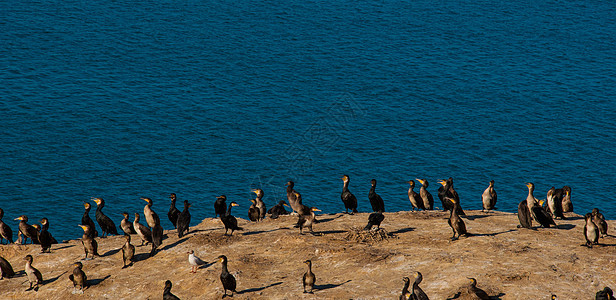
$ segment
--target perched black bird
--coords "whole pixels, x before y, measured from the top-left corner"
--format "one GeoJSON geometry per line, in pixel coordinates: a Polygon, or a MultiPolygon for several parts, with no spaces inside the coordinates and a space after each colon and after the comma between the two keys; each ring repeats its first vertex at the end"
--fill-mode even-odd
{"type": "Polygon", "coordinates": [[[411,201],[412,207],[411,211],[414,211],[414,209],[420,210],[419,209],[425,210],[423,200],[420,195],[416,192],[414,191],[415,183],[413,180],[408,181],[408,182],[410,186],[408,192],[407,192],[410,203],[411,201]]]}
{"type": "Polygon", "coordinates": [[[531,207],[531,212],[535,220],[540,223],[542,227],[548,228],[552,225],[556,226],[556,224],[553,218],[552,217],[546,210],[543,206],[543,200],[539,202],[535,202],[532,208],[531,207]]]}
{"type": "Polygon", "coordinates": [[[594,208],[592,211],[592,220],[598,228],[601,235],[601,237],[603,237],[607,235],[608,225],[603,215],[599,210],[598,208],[594,208]]]}
{"type": "Polygon", "coordinates": [[[238,228],[238,223],[236,218],[232,215],[231,214],[231,208],[235,206],[240,206],[236,203],[232,201],[229,205],[228,209],[225,214],[221,217],[221,220],[225,227],[225,234],[226,236],[229,229],[231,230],[231,236],[235,230],[243,230],[243,228],[239,227],[238,228]]]}
{"type": "Polygon", "coordinates": [[[191,215],[189,211],[189,207],[191,207],[191,204],[186,200],[184,200],[184,209],[179,215],[177,219],[177,226],[178,238],[182,238],[184,235],[188,233],[191,219],[191,215]]]}
{"type": "Polygon", "coordinates": [[[350,179],[348,175],[343,175],[342,179],[343,181],[343,187],[341,195],[341,199],[345,207],[346,214],[347,212],[348,214],[348,210],[351,209],[351,214],[356,213],[357,211],[357,200],[355,196],[350,192],[348,188],[350,179]]]}
{"type": "Polygon", "coordinates": [[[410,298],[410,299],[425,300],[429,300],[428,296],[425,293],[419,286],[419,285],[422,281],[423,278],[421,273],[419,272],[415,272],[414,277],[415,279],[412,286],[412,294],[410,298]]]}
{"type": "Polygon", "coordinates": [[[97,209],[95,214],[96,220],[100,227],[102,231],[102,237],[106,237],[106,235],[112,234],[117,235],[117,229],[113,221],[107,216],[103,214],[102,209],[104,208],[105,202],[102,198],[95,198],[91,199],[97,204],[97,209]]]}
{"type": "Polygon", "coordinates": [[[131,239],[131,236],[127,234],[125,237],[126,241],[122,248],[121,247],[122,252],[123,264],[123,269],[133,265],[133,261],[135,252],[135,246],[130,243],[131,239]]]}
{"type": "Polygon", "coordinates": [[[170,280],[166,280],[163,293],[163,300],[180,300],[178,297],[171,293],[172,283],[170,280]]]}
{"type": "Polygon", "coordinates": [[[27,255],[24,259],[26,261],[25,270],[30,286],[26,291],[34,289],[36,291],[38,291],[39,285],[43,283],[43,280],[41,272],[37,269],[32,266],[33,258],[31,255],[27,255]]]}
{"type": "Polygon", "coordinates": [[[267,209],[265,204],[263,201],[264,193],[262,189],[257,189],[252,191],[256,194],[255,203],[256,208],[259,210],[259,221],[264,219],[266,214],[267,209]]]}
{"type": "Polygon", "coordinates": [[[100,256],[97,251],[98,249],[98,245],[96,241],[91,232],[91,229],[89,225],[79,225],[84,231],[84,232],[82,236],[82,244],[84,247],[85,257],[84,259],[88,260],[88,253],[89,255],[90,253],[91,257],[90,259],[94,258],[94,256],[100,256]]]}
{"type": "Polygon", "coordinates": [[[88,203],[84,203],[84,207],[85,209],[84,213],[82,217],[81,225],[86,225],[90,226],[91,230],[90,232],[92,235],[92,237],[98,237],[98,232],[95,225],[93,221],[89,216],[89,212],[92,206],[88,203]]]}
{"type": "Polygon", "coordinates": [[[423,201],[425,210],[433,210],[434,204],[434,200],[432,194],[428,192],[427,188],[429,187],[429,182],[425,179],[415,179],[423,186],[421,186],[419,194],[421,198],[423,201]]]}
{"type": "Polygon", "coordinates": [[[599,232],[599,230],[595,223],[592,220],[592,214],[588,212],[585,216],[585,220],[584,233],[586,241],[586,246],[590,248],[592,248],[593,243],[594,244],[598,244],[599,232]]]}
{"type": "Polygon", "coordinates": [[[73,282],[74,288],[78,288],[83,294],[83,289],[87,287],[87,278],[86,274],[82,271],[83,266],[81,262],[75,262],[77,263],[73,264],[74,268],[71,275],[69,275],[69,279],[73,282]]]}
{"type": "Polygon", "coordinates": [[[279,218],[277,217],[281,215],[286,215],[291,214],[283,207],[288,205],[283,201],[281,199],[278,204],[274,206],[267,211],[268,214],[271,214],[270,218],[273,219],[279,218]]]}
{"type": "Polygon", "coordinates": [[[450,209],[450,216],[448,220],[448,224],[449,224],[453,231],[453,235],[451,239],[453,242],[453,240],[457,240],[461,235],[463,235],[467,236],[468,234],[466,230],[465,224],[461,218],[459,216],[457,211],[458,211],[457,207],[458,207],[456,200],[452,198],[446,197],[445,200],[451,201],[454,205],[454,207],[450,209]],[[457,238],[456,236],[457,233],[457,238]]]}
{"type": "Polygon", "coordinates": [[[372,207],[374,213],[375,212],[384,212],[385,210],[384,206],[384,202],[380,195],[378,195],[375,191],[377,182],[376,179],[372,179],[371,182],[371,188],[369,192],[368,197],[372,207]]]}
{"type": "Polygon", "coordinates": [[[307,265],[307,271],[303,276],[303,280],[302,278],[304,293],[308,293],[312,294],[313,293],[313,289],[316,281],[316,277],[311,268],[312,264],[311,260],[307,260],[303,262],[307,265]],[[309,290],[307,291],[306,289],[308,286],[309,290]]]}
{"type": "Polygon", "coordinates": [[[152,228],[152,246],[151,251],[149,255],[151,258],[155,254],[157,249],[162,245],[163,233],[163,228],[160,224],[160,219],[152,228]]]}
{"type": "Polygon", "coordinates": [[[171,201],[170,208],[168,212],[168,217],[174,228],[177,228],[177,221],[180,214],[180,212],[176,207],[176,194],[171,192],[170,197],[171,201]]]}
{"type": "Polygon", "coordinates": [[[227,296],[227,290],[231,291],[232,292],[230,296],[232,297],[233,293],[237,293],[236,288],[236,281],[234,276],[228,272],[227,261],[227,257],[224,255],[220,255],[218,258],[219,260],[222,264],[222,269],[220,277],[224,290],[224,294],[223,298],[227,296]]]}
{"type": "Polygon", "coordinates": [[[252,199],[250,199],[250,200],[252,204],[249,208],[248,211],[248,216],[249,220],[255,222],[259,220],[260,214],[259,210],[256,205],[256,200],[252,199]]]}
{"type": "Polygon", "coordinates": [[[23,244],[27,244],[27,239],[30,238],[32,244],[39,244],[38,236],[38,232],[34,226],[27,224],[29,218],[25,215],[23,215],[15,219],[20,221],[19,224],[19,228],[18,237],[22,235],[23,235],[24,239],[23,240],[23,244]]]}
{"type": "Polygon", "coordinates": [[[613,290],[608,287],[604,287],[604,289],[600,291],[597,292],[595,298],[597,300],[616,300],[616,299],[613,295],[613,290]]]}
{"type": "Polygon", "coordinates": [[[42,253],[50,253],[51,245],[53,244],[57,244],[58,242],[57,241],[51,234],[48,230],[49,228],[49,222],[47,218],[44,218],[40,221],[42,225],[41,230],[38,234],[38,238],[42,248],[42,253]]]}
{"type": "Polygon", "coordinates": [[[216,215],[221,217],[221,219],[223,215],[225,215],[227,209],[226,200],[226,196],[224,195],[220,195],[222,196],[218,196],[214,204],[215,214],[216,215]]]}
{"type": "Polygon", "coordinates": [[[381,223],[384,219],[384,215],[380,212],[370,213],[368,220],[368,224],[364,227],[364,230],[371,230],[373,226],[377,226],[377,229],[381,227],[380,226],[381,223]]]}
{"type": "Polygon", "coordinates": [[[122,214],[124,218],[121,220],[121,224],[120,227],[126,236],[127,235],[132,234],[136,234],[133,223],[129,221],[129,214],[125,212],[122,213],[122,214]]]}
{"type": "Polygon", "coordinates": [[[5,277],[10,278],[14,276],[16,274],[15,273],[11,265],[7,260],[2,257],[0,257],[0,280],[4,278],[5,277]]]}
{"type": "Polygon", "coordinates": [[[451,201],[446,200],[446,198],[450,198],[455,200],[457,204],[457,212],[459,216],[466,215],[460,205],[458,193],[453,189],[453,180],[450,176],[450,179],[438,181],[442,186],[438,190],[438,196],[442,203],[444,211],[448,210],[453,209],[454,205],[451,201]]]}
{"type": "Polygon", "coordinates": [[[0,208],[0,244],[2,244],[4,239],[8,240],[7,241],[7,244],[13,243],[13,241],[12,234],[13,234],[12,230],[7,224],[2,221],[2,219],[4,215],[4,211],[0,208]]]}

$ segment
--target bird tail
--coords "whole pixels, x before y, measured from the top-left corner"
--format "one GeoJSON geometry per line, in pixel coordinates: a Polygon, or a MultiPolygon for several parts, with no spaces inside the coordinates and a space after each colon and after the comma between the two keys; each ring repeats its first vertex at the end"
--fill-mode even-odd
{"type": "Polygon", "coordinates": [[[241,227],[236,227],[238,228],[234,229],[239,231],[240,230],[245,230],[241,227]]]}
{"type": "Polygon", "coordinates": [[[372,228],[372,224],[370,223],[368,223],[364,228],[363,230],[370,230],[372,228]]]}

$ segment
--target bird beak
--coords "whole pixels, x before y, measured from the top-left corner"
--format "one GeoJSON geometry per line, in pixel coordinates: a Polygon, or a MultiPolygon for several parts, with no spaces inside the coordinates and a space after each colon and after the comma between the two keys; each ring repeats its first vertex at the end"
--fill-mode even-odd
{"type": "Polygon", "coordinates": [[[317,211],[321,212],[321,210],[316,208],[313,208],[312,211],[317,211]]]}
{"type": "Polygon", "coordinates": [[[289,207],[290,206],[285,203],[283,203],[283,206],[289,207]]]}
{"type": "Polygon", "coordinates": [[[231,205],[233,206],[241,206],[239,204],[235,203],[233,204],[231,205]]]}
{"type": "Polygon", "coordinates": [[[20,217],[16,218],[13,220],[22,220],[22,218],[20,217]]]}

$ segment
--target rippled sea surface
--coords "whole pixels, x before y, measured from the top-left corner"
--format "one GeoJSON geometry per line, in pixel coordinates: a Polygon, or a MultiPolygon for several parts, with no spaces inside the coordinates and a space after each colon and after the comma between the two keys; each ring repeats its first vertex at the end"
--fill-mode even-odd
{"type": "Polygon", "coordinates": [[[387,211],[410,210],[406,180],[426,177],[435,196],[439,178],[453,177],[464,209],[481,209],[481,193],[494,178],[501,211],[516,212],[518,202],[526,198],[526,182],[535,182],[540,200],[551,186],[571,185],[575,212],[585,213],[598,206],[608,218],[616,218],[616,203],[609,190],[616,180],[616,21],[613,1],[397,1],[200,1],[67,1],[13,2],[2,10],[0,21],[0,207],[5,210],[4,220],[17,231],[16,216],[27,214],[33,222],[49,217],[52,233],[60,239],[77,238],[84,200],[102,196],[107,202],[104,212],[119,225],[122,212],[143,212],[142,196],[151,197],[166,229],[172,227],[166,216],[171,192],[177,193],[180,210],[183,199],[191,201],[192,225],[213,214],[213,200],[221,193],[240,204],[233,214],[246,218],[252,188],[263,187],[268,208],[285,197],[283,184],[293,179],[305,202],[331,214],[345,210],[340,200],[343,173],[351,176],[350,190],[358,196],[360,212],[371,209],[367,197],[372,177],[378,180],[377,192],[384,198],[387,211]]]}

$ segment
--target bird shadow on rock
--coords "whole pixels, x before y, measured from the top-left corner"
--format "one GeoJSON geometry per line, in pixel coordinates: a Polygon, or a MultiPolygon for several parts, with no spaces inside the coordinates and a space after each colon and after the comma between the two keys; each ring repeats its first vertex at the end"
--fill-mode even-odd
{"type": "MultiPolygon", "coordinates": [[[[453,295],[448,298],[446,298],[447,300],[464,299],[468,299],[469,295],[468,294],[462,295],[462,293],[461,292],[457,292],[457,293],[453,295]]],[[[494,300],[498,300],[502,299],[503,296],[507,294],[503,293],[499,293],[498,295],[492,296],[487,296],[489,297],[488,299],[494,300]]],[[[475,299],[474,297],[473,299],[475,299]]]]}
{"type": "Polygon", "coordinates": [[[276,231],[280,229],[280,228],[278,229],[268,230],[254,231],[246,232],[241,235],[251,235],[263,233],[267,233],[276,231]]]}
{"type": "Polygon", "coordinates": [[[344,230],[327,230],[329,231],[324,231],[309,233],[316,236],[320,236],[328,234],[344,233],[348,232],[344,230]]]}
{"type": "Polygon", "coordinates": [[[135,254],[133,258],[133,262],[137,262],[145,260],[150,257],[150,253],[148,252],[144,253],[135,254]]]}
{"type": "Polygon", "coordinates": [[[62,273],[55,277],[51,278],[48,279],[43,281],[43,284],[46,285],[54,282],[59,279],[62,275],[66,274],[69,271],[66,271],[62,273]]]}
{"type": "Polygon", "coordinates": [[[560,229],[569,230],[574,228],[577,226],[573,224],[560,224],[555,228],[560,229]]]}
{"type": "Polygon", "coordinates": [[[317,219],[315,223],[323,223],[335,220],[341,217],[342,217],[342,215],[338,215],[332,218],[318,219],[317,219]]]}
{"type": "Polygon", "coordinates": [[[116,254],[121,251],[121,248],[116,249],[110,250],[102,254],[101,257],[111,256],[112,255],[116,254]]]}
{"type": "Polygon", "coordinates": [[[397,231],[390,232],[390,234],[397,234],[409,232],[414,231],[414,228],[410,227],[406,228],[404,228],[396,230],[397,231]]]}
{"type": "Polygon", "coordinates": [[[328,284],[318,285],[314,285],[314,289],[317,290],[324,290],[338,287],[343,285],[349,282],[351,282],[351,280],[347,280],[347,281],[337,284],[328,284]]]}
{"type": "Polygon", "coordinates": [[[271,287],[282,284],[284,282],[278,282],[262,287],[246,289],[241,291],[236,292],[238,293],[236,294],[241,294],[258,292],[268,288],[271,287]]]}
{"type": "Polygon", "coordinates": [[[503,293],[499,293],[498,295],[490,296],[489,295],[489,299],[498,300],[503,299],[501,298],[507,294],[503,293]]]}
{"type": "Polygon", "coordinates": [[[15,278],[22,277],[26,276],[26,274],[24,270],[20,270],[22,271],[15,271],[15,275],[14,275],[10,278],[15,278]]]}
{"type": "Polygon", "coordinates": [[[495,236],[497,235],[506,233],[516,231],[513,229],[509,229],[509,230],[498,232],[491,233],[485,234],[481,234],[473,233],[470,235],[475,236],[495,236]]]}
{"type": "Polygon", "coordinates": [[[176,246],[188,240],[188,237],[184,237],[180,239],[173,243],[166,245],[159,250],[167,250],[176,246]]]}
{"type": "Polygon", "coordinates": [[[57,250],[69,248],[76,246],[74,245],[66,245],[61,247],[55,248],[52,250],[57,250]]]}
{"type": "Polygon", "coordinates": [[[487,214],[485,215],[464,215],[459,217],[464,218],[465,218],[472,221],[478,219],[489,217],[491,217],[492,216],[487,214]]]}
{"type": "Polygon", "coordinates": [[[112,276],[110,275],[108,275],[104,277],[99,279],[91,279],[87,280],[87,284],[89,287],[97,285],[104,281],[110,277],[112,276]]]}

